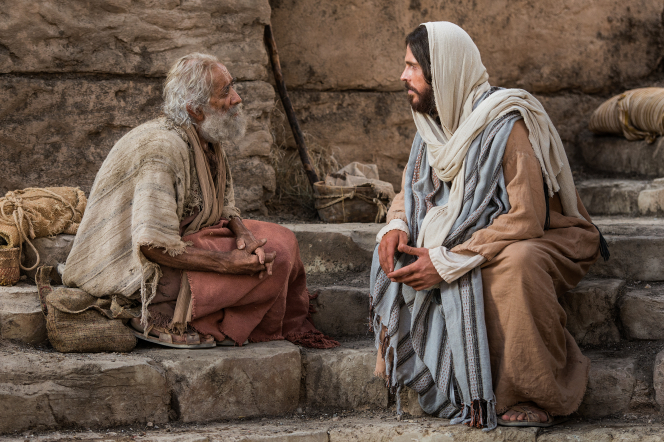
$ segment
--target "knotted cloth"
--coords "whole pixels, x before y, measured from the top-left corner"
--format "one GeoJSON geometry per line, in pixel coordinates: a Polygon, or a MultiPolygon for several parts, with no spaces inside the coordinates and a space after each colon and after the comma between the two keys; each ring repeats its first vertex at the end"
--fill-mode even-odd
{"type": "Polygon", "coordinates": [[[68,234],[76,234],[87,204],[87,200],[84,193],[79,188],[65,187],[51,187],[47,188],[29,188],[8,192],[0,201],[0,248],[12,248],[17,247],[21,250],[25,241],[33,250],[37,258],[35,263],[31,267],[26,267],[20,264],[21,268],[27,271],[35,269],[40,261],[39,253],[30,241],[32,239],[51,236],[63,233],[68,234]]]}
{"type": "Polygon", "coordinates": [[[615,96],[605,102],[595,110],[590,119],[589,128],[592,132],[599,134],[606,133],[623,135],[628,140],[636,140],[645,139],[650,144],[654,142],[657,136],[664,135],[664,88],[651,87],[631,90],[615,96]]]}
{"type": "Polygon", "coordinates": [[[487,71],[482,63],[479,51],[469,35],[457,25],[447,22],[426,22],[430,52],[433,93],[441,126],[437,124],[432,116],[413,111],[413,117],[420,135],[428,147],[427,152],[429,163],[441,181],[452,183],[449,201],[444,206],[431,208],[424,221],[416,245],[428,248],[439,247],[445,240],[460,212],[463,199],[465,182],[463,173],[466,155],[472,141],[496,119],[515,111],[520,113],[529,131],[529,139],[542,169],[543,176],[551,198],[557,191],[561,199],[564,214],[583,219],[577,208],[576,192],[571,171],[560,136],[540,102],[526,91],[519,89],[506,89],[495,92],[473,110],[474,103],[490,89],[487,71]]]}

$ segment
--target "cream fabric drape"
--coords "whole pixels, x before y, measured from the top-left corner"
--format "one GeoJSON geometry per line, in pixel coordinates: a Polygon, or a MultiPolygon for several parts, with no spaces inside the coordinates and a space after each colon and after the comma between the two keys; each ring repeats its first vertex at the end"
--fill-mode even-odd
{"type": "Polygon", "coordinates": [[[421,232],[417,240],[418,247],[434,248],[441,245],[456,221],[462,205],[465,182],[465,157],[472,141],[494,120],[513,111],[520,112],[529,131],[529,139],[541,166],[544,179],[549,189],[549,197],[559,191],[565,215],[582,218],[577,208],[576,193],[571,171],[560,137],[540,102],[528,92],[518,89],[506,89],[495,92],[473,110],[473,104],[489,89],[488,74],[481,60],[479,50],[466,32],[455,24],[447,22],[425,22],[429,39],[433,91],[441,128],[430,115],[412,112],[419,134],[427,145],[428,160],[438,178],[445,182],[452,182],[448,204],[430,209],[421,225],[421,232]]]}

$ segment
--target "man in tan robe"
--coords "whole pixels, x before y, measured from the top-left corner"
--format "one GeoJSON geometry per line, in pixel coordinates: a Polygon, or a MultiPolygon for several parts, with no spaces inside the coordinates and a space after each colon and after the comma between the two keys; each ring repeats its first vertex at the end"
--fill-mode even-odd
{"type": "Polygon", "coordinates": [[[164,89],[164,115],[135,128],[117,142],[102,165],[91,191],[88,206],[66,264],[63,279],[66,285],[80,288],[97,297],[118,295],[139,300],[142,305],[142,317],[130,321],[138,337],[166,346],[185,348],[214,346],[218,343],[229,345],[284,339],[307,346],[326,348],[339,345],[318,332],[311,323],[305,273],[294,234],[279,225],[242,219],[234,199],[233,183],[223,144],[243,137],[246,125],[240,97],[234,89],[234,81],[227,69],[215,57],[203,54],[192,54],[179,59],[169,72],[164,89]]]}
{"type": "MultiPolygon", "coordinates": [[[[502,169],[510,207],[508,212],[498,216],[486,227],[474,232],[468,240],[439,255],[426,248],[409,246],[409,221],[405,203],[406,187],[411,185],[404,172],[401,192],[395,197],[387,217],[388,224],[379,235],[378,255],[382,269],[392,282],[405,284],[422,291],[443,281],[452,282],[478,265],[481,269],[485,315],[492,378],[499,424],[548,425],[554,422],[552,416],[567,416],[578,408],[585,393],[590,361],[583,355],[566,328],[566,315],[557,298],[578,284],[599,255],[599,234],[577,195],[576,204],[581,217],[564,214],[559,194],[546,195],[541,164],[533,148],[526,125],[522,119],[515,122],[505,146],[502,169]],[[394,258],[399,252],[417,256],[415,263],[395,271],[394,258]]],[[[414,113],[429,114],[440,125],[439,109],[449,103],[435,103],[431,76],[430,41],[426,24],[416,29],[407,39],[406,67],[401,78],[405,83],[414,113]]],[[[375,374],[388,380],[383,354],[379,351],[375,374]]],[[[381,343],[386,329],[383,321],[381,343]]],[[[450,56],[447,63],[456,62],[450,56]]]]}

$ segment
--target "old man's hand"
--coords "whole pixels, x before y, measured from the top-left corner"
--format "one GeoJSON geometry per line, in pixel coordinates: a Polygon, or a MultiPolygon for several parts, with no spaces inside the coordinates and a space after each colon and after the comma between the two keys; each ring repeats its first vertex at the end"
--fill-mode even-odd
{"type": "Polygon", "coordinates": [[[401,253],[406,253],[410,255],[417,256],[417,260],[413,263],[400,269],[387,274],[391,281],[405,284],[418,291],[427,289],[443,281],[443,279],[435,268],[429,257],[429,250],[426,248],[416,248],[403,244],[399,244],[398,249],[401,253]]]}
{"type": "Polygon", "coordinates": [[[262,248],[268,240],[262,239],[242,248],[236,249],[230,252],[230,266],[225,273],[244,274],[257,274],[261,280],[265,275],[272,275],[272,269],[273,263],[276,257],[276,252],[269,252],[267,253],[263,251],[262,256],[263,262],[261,262],[259,256],[253,252],[258,248],[262,248]]]}

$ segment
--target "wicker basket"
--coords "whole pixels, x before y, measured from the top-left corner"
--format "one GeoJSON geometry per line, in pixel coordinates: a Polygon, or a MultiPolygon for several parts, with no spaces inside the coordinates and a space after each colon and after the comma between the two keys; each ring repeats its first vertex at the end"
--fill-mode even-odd
{"type": "Polygon", "coordinates": [[[16,284],[20,278],[20,269],[19,265],[20,255],[20,249],[16,247],[14,248],[8,248],[0,249],[0,286],[10,286],[16,284]]]}
{"type": "Polygon", "coordinates": [[[314,194],[315,206],[321,219],[325,222],[332,223],[358,222],[371,223],[381,222],[385,219],[390,201],[389,197],[379,196],[373,186],[358,186],[354,187],[330,186],[321,181],[314,184],[314,194]]]}

